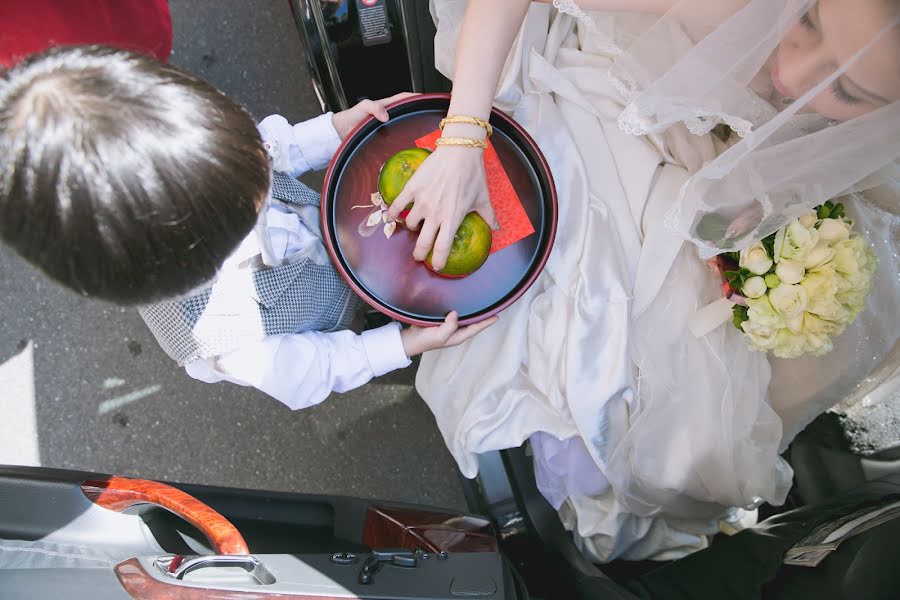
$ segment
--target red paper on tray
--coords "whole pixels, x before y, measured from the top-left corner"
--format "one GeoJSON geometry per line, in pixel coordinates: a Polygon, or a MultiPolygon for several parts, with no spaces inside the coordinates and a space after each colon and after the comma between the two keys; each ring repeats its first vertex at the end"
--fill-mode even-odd
{"type": "MultiPolygon", "coordinates": [[[[492,242],[491,253],[496,252],[534,233],[534,228],[522,205],[521,201],[509,179],[492,144],[488,140],[488,147],[484,152],[484,164],[487,180],[489,198],[500,226],[500,231],[492,231],[492,242]]],[[[439,130],[417,140],[416,145],[433,151],[436,147],[435,142],[442,134],[439,130]]]]}

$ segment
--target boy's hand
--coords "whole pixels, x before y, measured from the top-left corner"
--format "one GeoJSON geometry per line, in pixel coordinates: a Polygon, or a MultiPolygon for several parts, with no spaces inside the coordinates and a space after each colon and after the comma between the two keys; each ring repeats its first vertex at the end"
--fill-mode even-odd
{"type": "Polygon", "coordinates": [[[422,353],[431,350],[456,346],[473,337],[497,321],[497,315],[483,321],[462,328],[458,327],[458,312],[452,311],[446,318],[442,325],[435,327],[423,327],[413,326],[401,331],[401,338],[404,350],[409,358],[422,353]]]}
{"type": "Polygon", "coordinates": [[[383,122],[387,121],[389,117],[385,107],[396,101],[415,95],[408,92],[403,92],[390,97],[378,100],[364,100],[344,111],[333,113],[333,125],[338,135],[342,141],[366,118],[371,115],[383,122]]]}

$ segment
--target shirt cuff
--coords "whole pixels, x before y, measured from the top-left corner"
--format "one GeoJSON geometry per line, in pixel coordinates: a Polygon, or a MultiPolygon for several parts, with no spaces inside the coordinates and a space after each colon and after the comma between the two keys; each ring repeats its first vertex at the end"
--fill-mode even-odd
{"type": "Polygon", "coordinates": [[[409,366],[411,362],[404,351],[400,334],[400,324],[395,322],[372,330],[363,331],[361,335],[362,343],[374,376],[379,377],[391,371],[409,366]]]}
{"type": "Polygon", "coordinates": [[[333,113],[329,112],[312,119],[293,125],[294,141],[311,170],[318,170],[326,167],[341,144],[341,140],[333,125],[333,113]]]}
{"type": "Polygon", "coordinates": [[[291,162],[289,149],[293,135],[291,126],[282,115],[270,115],[261,121],[257,126],[263,141],[264,146],[272,161],[274,171],[289,173],[295,170],[291,162]]]}

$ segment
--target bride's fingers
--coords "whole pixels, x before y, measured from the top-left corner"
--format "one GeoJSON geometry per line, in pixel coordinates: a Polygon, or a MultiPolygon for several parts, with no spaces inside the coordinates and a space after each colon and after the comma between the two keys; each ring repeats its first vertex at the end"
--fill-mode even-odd
{"type": "Polygon", "coordinates": [[[424,212],[421,207],[414,204],[413,207],[404,218],[404,223],[407,228],[412,231],[417,231],[419,228],[425,217],[424,212]]]}
{"type": "Polygon", "coordinates": [[[431,264],[435,269],[440,270],[445,267],[452,245],[458,224],[455,228],[449,221],[441,225],[440,229],[433,247],[433,254],[431,264]]]}
{"type": "Polygon", "coordinates": [[[500,226],[489,198],[486,189],[479,197],[475,205],[477,212],[494,231],[499,230],[500,226]]]}
{"type": "Polygon", "coordinates": [[[485,320],[468,326],[457,329],[449,338],[446,343],[446,347],[455,346],[461,344],[497,322],[499,316],[495,316],[485,320]]]}
{"type": "Polygon", "coordinates": [[[425,221],[420,232],[414,249],[413,256],[416,261],[423,261],[431,250],[434,243],[438,227],[435,223],[435,219],[430,219],[425,221]]]}
{"type": "MultiPolygon", "coordinates": [[[[397,220],[407,205],[414,202],[414,193],[408,184],[399,194],[388,208],[387,213],[387,217],[390,222],[397,220]]],[[[414,212],[418,214],[414,207],[408,216],[406,222],[409,227],[409,218],[414,212]]]]}

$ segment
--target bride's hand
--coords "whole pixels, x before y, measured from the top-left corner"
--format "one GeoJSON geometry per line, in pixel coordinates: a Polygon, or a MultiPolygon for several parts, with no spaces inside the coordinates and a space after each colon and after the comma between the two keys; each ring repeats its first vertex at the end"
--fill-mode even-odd
{"type": "Polygon", "coordinates": [[[445,266],[456,232],[466,214],[475,210],[494,229],[499,228],[489,200],[483,163],[482,152],[476,149],[454,146],[440,146],[421,165],[389,208],[387,214],[389,220],[396,220],[408,204],[413,203],[413,207],[405,219],[407,228],[420,231],[413,255],[416,260],[423,261],[433,247],[432,266],[439,271],[445,266]]]}

